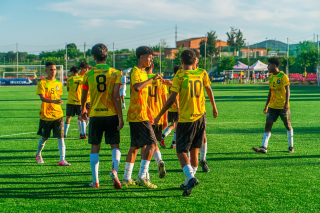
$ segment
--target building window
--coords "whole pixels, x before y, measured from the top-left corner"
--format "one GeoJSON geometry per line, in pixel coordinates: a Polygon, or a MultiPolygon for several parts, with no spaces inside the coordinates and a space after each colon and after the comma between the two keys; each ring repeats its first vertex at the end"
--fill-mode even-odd
{"type": "Polygon", "coordinates": [[[263,51],[261,51],[261,56],[263,56],[263,51]]]}

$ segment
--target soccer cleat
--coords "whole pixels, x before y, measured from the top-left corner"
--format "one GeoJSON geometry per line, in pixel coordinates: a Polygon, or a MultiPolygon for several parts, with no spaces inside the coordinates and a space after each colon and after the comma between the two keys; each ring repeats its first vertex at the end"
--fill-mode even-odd
{"type": "Polygon", "coordinates": [[[184,190],[186,187],[184,184],[181,184],[180,187],[180,189],[184,190]]]}
{"type": "Polygon", "coordinates": [[[294,151],[293,147],[289,147],[288,152],[290,153],[294,153],[294,151]]]}
{"type": "Polygon", "coordinates": [[[210,172],[210,170],[207,164],[207,161],[206,160],[202,160],[201,162],[200,160],[200,166],[202,167],[202,171],[205,172],[210,172]]]}
{"type": "Polygon", "coordinates": [[[193,179],[190,179],[187,185],[184,190],[183,195],[184,197],[185,195],[185,197],[190,195],[192,190],[193,190],[193,188],[199,184],[199,181],[195,178],[191,178],[193,179]]]}
{"type": "Polygon", "coordinates": [[[165,164],[161,159],[157,165],[159,174],[159,178],[164,178],[166,174],[165,165],[165,164]]]}
{"type": "Polygon", "coordinates": [[[43,158],[42,160],[42,156],[39,156],[35,155],[35,157],[37,161],[37,163],[44,163],[43,158]]]}
{"type": "Polygon", "coordinates": [[[89,187],[95,188],[99,188],[99,183],[91,183],[90,182],[89,187]]]}
{"type": "Polygon", "coordinates": [[[140,179],[142,178],[139,178],[135,181],[138,186],[142,186],[146,188],[153,189],[157,188],[157,186],[151,183],[150,180],[145,179],[147,178],[140,179]]]}
{"type": "Polygon", "coordinates": [[[80,138],[78,139],[86,139],[88,137],[85,135],[80,135],[80,138]]]}
{"type": "Polygon", "coordinates": [[[172,141],[172,143],[170,147],[170,149],[176,149],[176,142],[174,141],[172,141]]]}
{"type": "Polygon", "coordinates": [[[110,176],[113,181],[113,185],[115,189],[121,189],[121,184],[118,178],[117,174],[115,170],[112,170],[110,174],[110,176]]]}
{"type": "Polygon", "coordinates": [[[164,139],[162,137],[160,144],[160,145],[162,148],[166,148],[164,141],[164,139]]]}
{"type": "Polygon", "coordinates": [[[61,161],[60,161],[58,165],[61,166],[70,166],[72,165],[65,160],[61,161]]]}
{"type": "Polygon", "coordinates": [[[122,182],[122,186],[132,186],[136,185],[135,181],[132,179],[128,179],[130,180],[123,179],[122,182]]]}
{"type": "Polygon", "coordinates": [[[257,152],[259,152],[265,154],[267,153],[267,148],[263,147],[258,147],[260,148],[253,147],[252,149],[257,152]]]}

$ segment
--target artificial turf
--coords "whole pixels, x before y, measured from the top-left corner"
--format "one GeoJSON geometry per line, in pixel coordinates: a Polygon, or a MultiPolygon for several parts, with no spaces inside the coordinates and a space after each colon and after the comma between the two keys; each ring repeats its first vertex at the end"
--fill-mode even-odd
{"type": "MultiPolygon", "coordinates": [[[[260,146],[264,130],[265,116],[263,112],[268,92],[268,85],[212,85],[219,113],[218,119],[213,119],[209,99],[206,104],[208,122],[207,127],[208,149],[207,159],[210,173],[203,173],[200,165],[196,175],[200,183],[192,192],[191,197],[182,197],[182,191],[178,188],[185,178],[173,149],[161,149],[163,159],[168,173],[164,179],[159,179],[155,160],[150,163],[151,182],[157,185],[157,189],[146,189],[136,186],[114,190],[109,174],[111,167],[111,151],[109,146],[103,144],[100,153],[100,189],[89,188],[87,184],[92,181],[89,158],[90,146],[86,140],[79,140],[75,116],[72,120],[66,143],[66,160],[73,165],[69,167],[58,167],[59,155],[56,139],[50,138],[42,153],[45,164],[36,164],[35,154],[39,137],[36,133],[39,125],[39,113],[41,102],[36,92],[36,87],[0,87],[0,212],[137,212],[198,212],[202,211],[221,212],[320,212],[320,166],[319,112],[320,88],[312,86],[291,86],[291,119],[294,132],[294,154],[287,153],[288,147],[286,131],[280,119],[274,125],[269,143],[267,155],[256,153],[252,150],[252,146],[260,146]]],[[[121,133],[121,146],[122,154],[119,171],[119,179],[123,178],[126,156],[130,145],[129,128],[127,121],[121,133]]],[[[140,164],[140,155],[138,155],[132,176],[137,177],[140,164]]],[[[64,88],[63,103],[64,113],[67,99],[66,87],[64,88]]],[[[170,146],[172,139],[172,133],[166,139],[166,146],[170,146]]],[[[126,104],[128,109],[129,97],[126,97],[126,104]]]]}

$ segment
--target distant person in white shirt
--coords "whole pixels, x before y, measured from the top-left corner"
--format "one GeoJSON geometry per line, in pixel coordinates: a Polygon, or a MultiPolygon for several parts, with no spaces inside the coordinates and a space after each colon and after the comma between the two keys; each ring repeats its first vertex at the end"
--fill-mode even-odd
{"type": "Polygon", "coordinates": [[[127,84],[126,76],[123,75],[123,70],[121,69],[119,70],[121,73],[122,78],[121,76],[122,85],[120,87],[120,96],[122,100],[122,109],[125,109],[125,101],[124,97],[126,96],[126,82],[127,84]]]}

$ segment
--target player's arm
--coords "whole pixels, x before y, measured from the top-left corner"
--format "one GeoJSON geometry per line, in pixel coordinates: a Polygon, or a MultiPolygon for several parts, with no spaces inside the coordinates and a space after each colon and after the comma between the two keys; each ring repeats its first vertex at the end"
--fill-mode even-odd
{"type": "Polygon", "coordinates": [[[82,92],[81,101],[81,107],[82,111],[81,114],[81,118],[85,120],[87,119],[86,115],[87,113],[86,104],[88,92],[88,86],[83,84],[82,92]]]}
{"type": "Polygon", "coordinates": [[[124,82],[120,87],[119,89],[122,89],[126,83],[124,82]]]}
{"type": "Polygon", "coordinates": [[[218,112],[215,101],[213,93],[210,85],[209,85],[205,87],[207,94],[213,108],[213,116],[215,119],[218,115],[218,112]]]}
{"type": "Polygon", "coordinates": [[[287,85],[285,86],[286,92],[286,101],[284,107],[285,110],[288,110],[289,109],[289,105],[290,91],[289,85],[287,85]]]}
{"type": "Polygon", "coordinates": [[[173,83],[171,80],[161,78],[161,82],[165,85],[171,87],[173,83]]]}
{"type": "Polygon", "coordinates": [[[69,87],[67,87],[67,92],[69,92],[69,87]]]}
{"type": "MultiPolygon", "coordinates": [[[[164,129],[168,126],[167,119],[168,116],[166,111],[164,114],[164,120],[163,129],[164,129]]],[[[165,94],[163,95],[162,96],[163,106],[167,101],[167,95],[165,94]]]]}
{"type": "Polygon", "coordinates": [[[171,95],[164,105],[157,117],[155,118],[154,123],[156,125],[157,125],[161,117],[172,105],[175,101],[176,97],[178,93],[177,93],[173,91],[172,90],[171,95]]]}
{"type": "Polygon", "coordinates": [[[123,128],[124,124],[122,110],[121,105],[120,94],[119,90],[120,88],[120,83],[115,83],[114,89],[113,92],[113,99],[115,104],[116,110],[118,114],[119,118],[119,127],[118,125],[117,130],[121,130],[123,128]]]}
{"type": "Polygon", "coordinates": [[[137,92],[143,89],[144,88],[154,80],[159,79],[161,76],[158,74],[155,75],[155,76],[143,82],[139,83],[135,83],[133,86],[134,90],[137,92]]]}
{"type": "Polygon", "coordinates": [[[51,103],[61,105],[63,104],[63,101],[60,99],[53,100],[51,99],[45,98],[44,94],[39,94],[40,98],[42,102],[51,103]]]}
{"type": "Polygon", "coordinates": [[[264,111],[264,114],[267,114],[268,108],[269,102],[270,104],[271,94],[271,89],[269,89],[269,92],[266,104],[264,111]]]}

